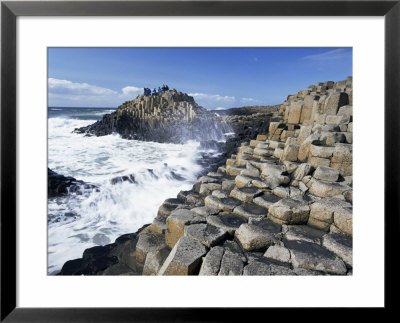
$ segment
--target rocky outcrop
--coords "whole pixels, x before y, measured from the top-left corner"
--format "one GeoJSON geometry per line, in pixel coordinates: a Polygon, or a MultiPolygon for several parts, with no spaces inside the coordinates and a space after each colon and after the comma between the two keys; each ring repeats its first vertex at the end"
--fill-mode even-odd
{"type": "MultiPolygon", "coordinates": [[[[134,241],[141,241],[140,248],[133,242],[125,249],[111,248],[122,251],[114,258],[110,257],[114,253],[107,253],[108,268],[100,270],[96,274],[114,274],[128,268],[130,274],[172,275],[352,275],[352,78],[343,81],[318,83],[289,97],[272,116],[276,121],[270,123],[268,132],[258,135],[255,139],[242,143],[238,150],[227,159],[225,165],[199,178],[191,190],[180,192],[176,199],[167,199],[160,208],[152,224],[135,235],[134,241]]],[[[61,273],[70,273],[71,263],[61,273]]],[[[75,260],[79,267],[85,260],[75,260]]]]}
{"type": "Polygon", "coordinates": [[[69,193],[83,194],[84,190],[91,190],[96,189],[96,186],[92,184],[86,183],[82,181],[69,176],[65,176],[57,173],[48,168],[48,198],[55,197],[65,195],[69,193]]]}
{"type": "Polygon", "coordinates": [[[215,140],[222,139],[224,132],[228,132],[231,129],[217,115],[203,108],[196,103],[192,97],[184,93],[174,90],[161,91],[150,95],[140,95],[135,99],[124,103],[114,112],[110,114],[106,114],[102,119],[91,125],[85,127],[74,129],[75,132],[89,135],[104,136],[115,132],[120,134],[124,139],[133,139],[147,141],[182,143],[190,139],[201,141],[215,140]]]}

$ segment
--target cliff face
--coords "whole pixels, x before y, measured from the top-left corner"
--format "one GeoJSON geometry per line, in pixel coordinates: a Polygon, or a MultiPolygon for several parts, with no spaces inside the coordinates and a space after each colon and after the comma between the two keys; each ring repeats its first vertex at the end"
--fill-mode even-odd
{"type": "Polygon", "coordinates": [[[136,99],[123,103],[115,112],[105,115],[102,120],[86,127],[75,129],[76,133],[85,133],[89,135],[103,136],[116,132],[126,139],[133,139],[147,141],[182,143],[188,140],[216,140],[223,139],[223,133],[229,130],[226,124],[215,114],[203,108],[196,103],[192,97],[184,93],[173,90],[167,90],[151,95],[140,95],[136,99]]]}

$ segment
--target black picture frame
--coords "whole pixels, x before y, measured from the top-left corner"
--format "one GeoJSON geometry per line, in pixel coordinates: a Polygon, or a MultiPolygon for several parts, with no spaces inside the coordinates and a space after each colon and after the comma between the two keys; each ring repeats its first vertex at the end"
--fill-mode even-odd
{"type": "MultiPolygon", "coordinates": [[[[385,22],[385,206],[385,309],[393,308],[395,301],[389,297],[390,289],[398,285],[398,275],[391,275],[392,261],[396,258],[396,240],[391,243],[391,237],[395,237],[399,228],[399,185],[400,181],[399,164],[399,154],[400,67],[400,1],[272,1],[263,0],[259,1],[72,1],[2,1],[1,6],[1,295],[1,322],[126,322],[130,321],[141,322],[231,321],[238,319],[245,309],[219,308],[210,309],[162,308],[56,308],[16,308],[17,293],[16,288],[16,150],[16,20],[18,16],[384,16],[385,22]]],[[[264,309],[246,309],[256,312],[264,309]]]]}

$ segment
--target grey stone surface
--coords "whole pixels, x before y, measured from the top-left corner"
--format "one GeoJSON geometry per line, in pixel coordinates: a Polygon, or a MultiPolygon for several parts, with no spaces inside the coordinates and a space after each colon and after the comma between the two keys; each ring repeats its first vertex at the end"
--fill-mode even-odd
{"type": "Polygon", "coordinates": [[[274,235],[261,228],[256,225],[252,224],[242,224],[239,228],[235,233],[235,237],[238,239],[242,246],[246,250],[264,250],[270,246],[278,242],[274,235]]]}
{"type": "Polygon", "coordinates": [[[316,196],[323,197],[334,197],[340,195],[341,195],[345,192],[351,190],[351,187],[348,186],[337,182],[330,182],[313,179],[306,185],[309,187],[309,192],[314,195],[316,196]],[[310,183],[311,182],[311,185],[309,185],[310,183]]]}
{"type": "Polygon", "coordinates": [[[224,230],[215,226],[208,224],[201,223],[201,224],[186,225],[184,229],[184,235],[192,239],[200,242],[209,248],[214,246],[226,238],[227,232],[224,230]]]}
{"type": "Polygon", "coordinates": [[[253,217],[258,218],[266,217],[268,213],[268,209],[262,207],[256,204],[252,203],[245,203],[233,209],[233,213],[237,214],[244,217],[248,219],[253,217]]]}
{"type": "Polygon", "coordinates": [[[227,214],[223,214],[212,216],[208,216],[207,219],[207,223],[216,227],[220,228],[225,231],[230,235],[233,236],[235,232],[240,226],[241,224],[246,223],[247,223],[247,219],[241,216],[235,214],[229,213],[227,214]]]}
{"type": "Polygon", "coordinates": [[[223,210],[221,209],[209,206],[203,206],[201,207],[196,207],[191,209],[190,211],[191,211],[198,215],[206,217],[210,215],[215,215],[221,212],[223,210]]]}
{"type": "Polygon", "coordinates": [[[282,232],[282,225],[278,224],[267,218],[258,219],[254,218],[250,218],[249,221],[250,224],[253,224],[259,227],[268,232],[275,234],[276,236],[282,232]]]}
{"type": "Polygon", "coordinates": [[[324,166],[321,166],[317,167],[313,175],[313,177],[319,180],[334,182],[335,182],[338,180],[339,176],[339,171],[333,168],[324,166]]]}
{"type": "Polygon", "coordinates": [[[288,199],[283,199],[272,205],[269,209],[269,214],[271,215],[271,219],[281,224],[300,224],[307,223],[309,215],[310,207],[306,202],[290,198],[286,198],[288,199]]]}
{"type": "Polygon", "coordinates": [[[351,266],[353,265],[352,254],[352,237],[344,234],[330,233],[323,236],[322,246],[334,253],[338,256],[347,264],[351,266]]]}
{"type": "Polygon", "coordinates": [[[218,275],[223,276],[233,276],[242,275],[244,264],[242,260],[238,256],[238,254],[225,250],[225,252],[222,258],[220,270],[218,275]]]}
{"type": "Polygon", "coordinates": [[[264,255],[264,257],[268,258],[282,262],[289,263],[290,261],[290,251],[286,248],[282,246],[278,245],[273,245],[268,248],[264,255]]]}
{"type": "Polygon", "coordinates": [[[205,246],[199,242],[191,239],[184,236],[180,238],[171,251],[158,273],[158,275],[191,275],[198,274],[199,269],[201,264],[202,258],[206,253],[207,250],[205,246]]]}
{"type": "Polygon", "coordinates": [[[145,233],[144,233],[139,236],[138,241],[136,245],[136,257],[137,261],[144,263],[147,255],[150,252],[159,250],[165,247],[165,243],[164,236],[159,234],[145,233]]]}
{"type": "Polygon", "coordinates": [[[270,206],[275,203],[279,201],[281,198],[271,193],[267,193],[269,192],[265,193],[261,196],[254,198],[253,202],[258,205],[265,208],[269,209],[270,206]]]}
{"type": "Polygon", "coordinates": [[[164,248],[158,250],[152,251],[147,254],[142,273],[144,275],[157,275],[157,274],[165,260],[168,256],[171,250],[169,247],[165,246],[164,248]]]}
{"type": "Polygon", "coordinates": [[[255,276],[260,275],[293,275],[293,273],[290,267],[285,266],[276,264],[267,260],[259,260],[257,261],[253,261],[251,262],[244,268],[243,275],[255,276]]]}
{"type": "Polygon", "coordinates": [[[224,254],[224,248],[219,246],[218,246],[211,248],[211,249],[206,255],[202,263],[200,270],[199,275],[218,275],[220,269],[222,258],[224,254]]]}
{"type": "Polygon", "coordinates": [[[236,199],[232,198],[226,198],[220,199],[216,197],[212,196],[207,196],[204,201],[206,206],[212,206],[223,210],[224,211],[233,211],[234,208],[240,205],[241,205],[242,202],[236,199]]]}
{"type": "Polygon", "coordinates": [[[319,244],[319,246],[322,242],[322,238],[326,233],[325,231],[319,230],[311,227],[307,225],[288,225],[282,230],[285,232],[284,237],[288,240],[296,240],[309,242],[319,244]]]}
{"type": "Polygon", "coordinates": [[[167,230],[165,236],[165,240],[168,246],[172,248],[178,240],[182,237],[184,233],[184,229],[185,225],[201,223],[207,222],[204,216],[200,216],[193,212],[189,210],[185,209],[178,209],[173,211],[166,221],[167,225],[167,230]]]}
{"type": "Polygon", "coordinates": [[[235,198],[244,202],[250,202],[252,201],[254,197],[256,197],[262,194],[263,192],[260,190],[254,187],[244,187],[242,188],[236,188],[231,191],[230,194],[231,197],[235,198]]]}
{"type": "Polygon", "coordinates": [[[347,270],[345,265],[343,261],[333,253],[322,247],[316,244],[297,240],[291,241],[284,240],[285,245],[290,251],[291,255],[292,263],[295,268],[302,268],[308,270],[314,270],[319,271],[326,272],[330,274],[338,274],[342,275],[346,274],[347,270]]]}

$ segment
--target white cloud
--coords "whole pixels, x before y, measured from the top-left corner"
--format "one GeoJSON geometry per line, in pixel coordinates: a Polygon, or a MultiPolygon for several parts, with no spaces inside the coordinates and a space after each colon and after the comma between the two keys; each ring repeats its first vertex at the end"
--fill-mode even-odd
{"type": "Polygon", "coordinates": [[[228,108],[224,107],[219,107],[215,108],[215,110],[225,110],[228,108]]]}
{"type": "Polygon", "coordinates": [[[114,90],[93,85],[85,83],[79,83],[61,79],[49,78],[48,81],[48,90],[49,106],[97,106],[119,106],[124,101],[130,100],[134,98],[139,94],[142,94],[143,88],[132,86],[123,87],[120,92],[114,90]]]}
{"type": "Polygon", "coordinates": [[[48,84],[49,92],[54,94],[77,95],[101,96],[108,95],[114,95],[118,93],[110,89],[100,87],[92,85],[85,83],[75,83],[67,80],[63,80],[51,78],[48,78],[48,84]]]}
{"type": "Polygon", "coordinates": [[[213,94],[197,93],[189,93],[189,95],[194,97],[195,99],[212,101],[223,102],[233,102],[235,101],[235,97],[233,96],[225,96],[217,94],[213,94]]]}
{"type": "Polygon", "coordinates": [[[341,59],[350,55],[352,53],[343,48],[339,49],[336,49],[328,51],[323,53],[305,56],[303,59],[310,60],[318,61],[325,60],[332,60],[341,59]]]}
{"type": "Polygon", "coordinates": [[[143,93],[143,88],[140,88],[132,86],[127,86],[123,88],[122,89],[122,94],[124,95],[128,95],[135,96],[143,93]]]}

